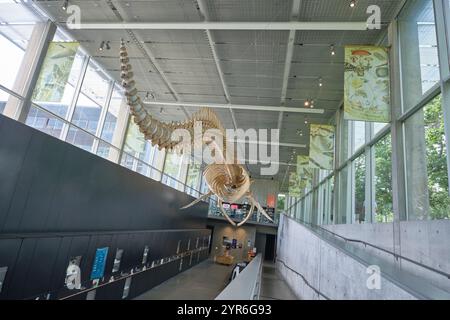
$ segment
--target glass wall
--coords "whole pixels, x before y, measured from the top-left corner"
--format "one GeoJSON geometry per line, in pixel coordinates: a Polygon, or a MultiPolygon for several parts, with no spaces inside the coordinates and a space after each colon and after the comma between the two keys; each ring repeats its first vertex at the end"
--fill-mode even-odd
{"type": "Polygon", "coordinates": [[[429,102],[424,108],[419,110],[406,120],[404,122],[406,153],[405,151],[407,197],[408,195],[407,208],[408,220],[414,220],[435,219],[450,218],[450,202],[448,186],[447,149],[444,128],[441,94],[429,102]]]}
{"type": "Polygon", "coordinates": [[[402,78],[393,83],[392,102],[394,127],[389,123],[375,123],[345,120],[341,108],[336,115],[338,120],[336,157],[339,161],[337,167],[331,174],[331,178],[319,173],[311,192],[298,201],[302,208],[301,217],[315,217],[317,210],[319,224],[389,223],[395,220],[418,220],[450,219],[450,200],[448,184],[448,160],[447,137],[450,133],[450,118],[447,110],[450,110],[450,68],[449,49],[450,2],[442,1],[443,6],[435,10],[434,4],[441,6],[440,1],[424,0],[407,1],[399,17],[397,25],[397,37],[391,38],[391,48],[395,63],[390,64],[392,75],[401,74],[402,78]],[[399,181],[397,188],[393,188],[393,173],[399,181]],[[391,139],[396,136],[395,144],[391,139]],[[394,200],[399,202],[394,207],[394,200]]]}

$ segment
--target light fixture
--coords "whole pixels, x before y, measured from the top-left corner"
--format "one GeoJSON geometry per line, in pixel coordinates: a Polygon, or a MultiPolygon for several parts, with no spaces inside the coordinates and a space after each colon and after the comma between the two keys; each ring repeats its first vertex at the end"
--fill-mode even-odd
{"type": "Polygon", "coordinates": [[[311,106],[310,105],[310,100],[308,99],[304,102],[304,106],[307,107],[311,106]]]}
{"type": "Polygon", "coordinates": [[[323,80],[321,76],[318,81],[319,81],[319,87],[322,87],[323,85],[323,80]]]}
{"type": "Polygon", "coordinates": [[[308,118],[306,116],[304,122],[306,124],[308,124],[308,118]]]}
{"type": "Polygon", "coordinates": [[[62,6],[62,10],[66,11],[68,7],[69,3],[69,1],[67,0],[65,0],[62,6]]]}
{"type": "Polygon", "coordinates": [[[349,8],[354,8],[356,5],[356,1],[355,0],[351,0],[349,6],[351,7],[349,8]]]}
{"type": "Polygon", "coordinates": [[[330,47],[330,52],[332,56],[336,55],[335,47],[336,46],[332,45],[330,47]]]}
{"type": "Polygon", "coordinates": [[[111,49],[110,45],[110,41],[107,41],[106,44],[106,49],[109,50],[111,49]]]}
{"type": "Polygon", "coordinates": [[[104,50],[105,42],[106,41],[102,41],[99,48],[98,49],[99,51],[103,51],[104,50]]]}

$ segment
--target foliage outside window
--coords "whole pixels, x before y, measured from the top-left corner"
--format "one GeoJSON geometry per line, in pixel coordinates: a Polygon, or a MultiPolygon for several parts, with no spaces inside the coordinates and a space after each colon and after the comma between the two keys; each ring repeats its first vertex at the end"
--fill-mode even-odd
{"type": "Polygon", "coordinates": [[[375,194],[375,201],[373,209],[375,214],[375,218],[376,222],[393,222],[392,192],[393,194],[392,185],[392,157],[391,136],[389,134],[378,142],[374,147],[375,153],[375,174],[374,178],[375,194]]]}

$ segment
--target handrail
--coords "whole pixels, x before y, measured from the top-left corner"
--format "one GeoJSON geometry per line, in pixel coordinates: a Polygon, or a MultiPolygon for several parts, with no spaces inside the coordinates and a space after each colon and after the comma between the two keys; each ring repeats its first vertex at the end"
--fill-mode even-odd
{"type": "Polygon", "coordinates": [[[285,262],[278,258],[275,259],[282,264],[288,269],[294,273],[302,278],[306,285],[312,289],[315,293],[323,297],[327,300],[331,300],[329,297],[322,293],[317,289],[311,285],[305,277],[297,271],[288,266],[285,262]]]}
{"type": "Polygon", "coordinates": [[[239,273],[235,279],[231,281],[228,285],[214,300],[252,300],[260,294],[255,292],[260,290],[261,274],[262,267],[263,261],[261,252],[244,268],[243,271],[239,273]]]}
{"type": "MultiPolygon", "coordinates": [[[[97,285],[93,285],[92,280],[85,280],[80,283],[82,289],[74,290],[74,292],[70,294],[57,298],[57,300],[66,300],[73,297],[116,283],[143,273],[151,271],[154,269],[173,262],[209,249],[207,246],[203,246],[189,250],[170,256],[163,257],[148,263],[145,265],[134,266],[128,272],[124,270],[119,270],[116,275],[108,274],[111,280],[104,280],[97,285]],[[160,263],[154,264],[155,261],[159,261],[160,263]]],[[[46,296],[49,298],[62,292],[66,287],[64,286],[47,292],[35,294],[34,295],[23,298],[23,300],[34,300],[41,297],[46,296]]]]}
{"type": "Polygon", "coordinates": [[[450,274],[440,270],[434,268],[396,253],[383,248],[372,244],[362,240],[356,239],[347,238],[343,236],[333,232],[321,226],[304,221],[301,219],[295,219],[290,217],[285,214],[286,217],[301,223],[305,225],[310,225],[311,229],[316,228],[327,232],[336,237],[343,239],[344,241],[364,244],[365,245],[384,252],[389,254],[393,256],[397,259],[401,259],[409,262],[423,268],[428,270],[446,277],[450,280],[450,274]]]}

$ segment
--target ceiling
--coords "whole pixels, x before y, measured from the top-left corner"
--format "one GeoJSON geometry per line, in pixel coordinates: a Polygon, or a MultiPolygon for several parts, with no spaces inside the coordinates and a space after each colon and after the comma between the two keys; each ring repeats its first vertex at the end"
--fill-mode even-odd
{"type": "MultiPolygon", "coordinates": [[[[127,41],[138,88],[143,98],[147,92],[151,92],[157,102],[182,102],[271,106],[281,106],[301,108],[306,99],[314,99],[316,108],[325,110],[325,114],[307,115],[308,123],[330,123],[343,98],[343,76],[344,44],[375,44],[381,42],[386,34],[386,24],[381,30],[365,31],[296,31],[294,41],[289,45],[290,31],[244,30],[130,30],[70,30],[70,34],[79,41],[88,53],[114,77],[119,80],[118,49],[121,37],[127,41]],[[111,50],[98,51],[100,43],[110,40],[111,50]],[[335,44],[336,56],[330,54],[330,44],[335,44]],[[319,78],[323,78],[323,86],[319,87],[319,78]]],[[[383,23],[389,22],[397,15],[404,0],[358,0],[355,8],[349,8],[349,0],[122,0],[70,0],[70,4],[78,5],[81,9],[82,23],[141,22],[276,22],[299,21],[332,22],[367,21],[366,8],[370,5],[380,5],[383,23]]],[[[280,143],[290,145],[280,147],[280,170],[274,178],[286,187],[286,171],[294,149],[297,154],[308,154],[309,132],[302,113],[217,109],[215,109],[226,128],[234,128],[234,123],[238,128],[273,129],[281,128],[280,143]],[[303,138],[297,134],[298,130],[303,130],[303,138]],[[291,144],[300,146],[295,148],[291,144]]],[[[162,120],[180,120],[186,117],[181,106],[147,106],[152,115],[162,120]]],[[[63,26],[68,14],[62,9],[63,0],[36,1],[40,8],[63,26]]],[[[260,165],[248,165],[252,177],[259,177],[260,165]]],[[[191,114],[198,109],[185,106],[186,113],[191,114]]]]}

